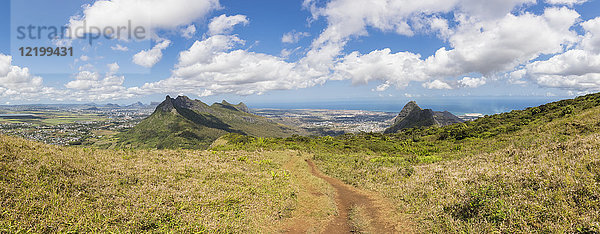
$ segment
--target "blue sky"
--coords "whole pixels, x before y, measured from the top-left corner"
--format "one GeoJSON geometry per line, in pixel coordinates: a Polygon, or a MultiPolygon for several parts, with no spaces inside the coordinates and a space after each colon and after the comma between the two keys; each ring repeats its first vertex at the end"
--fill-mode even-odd
{"type": "Polygon", "coordinates": [[[225,99],[235,102],[242,101],[264,105],[281,103],[350,102],[359,100],[384,103],[416,100],[474,99],[485,97],[504,99],[517,97],[554,100],[598,91],[600,87],[600,10],[600,2],[596,0],[497,0],[486,1],[460,0],[419,2],[403,0],[388,1],[378,0],[285,0],[168,0],[121,0],[83,1],[61,0],[13,0],[0,3],[0,99],[1,104],[94,102],[123,104],[138,101],[148,102],[162,100],[165,95],[186,95],[209,102],[225,99]],[[145,40],[102,39],[91,42],[76,38],[60,41],[44,39],[22,40],[17,38],[19,26],[66,26],[75,27],[83,22],[101,28],[120,25],[129,19],[149,33],[145,40]],[[74,48],[74,57],[22,57],[19,47],[36,47],[57,46],[62,43],[74,48]]]}

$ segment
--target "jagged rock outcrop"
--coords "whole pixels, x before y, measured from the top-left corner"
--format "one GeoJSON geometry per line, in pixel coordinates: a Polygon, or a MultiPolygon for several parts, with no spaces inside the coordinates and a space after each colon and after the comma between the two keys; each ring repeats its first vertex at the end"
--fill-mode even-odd
{"type": "Polygon", "coordinates": [[[463,120],[451,113],[447,111],[439,112],[440,111],[435,111],[434,117],[438,122],[440,126],[444,126],[451,125],[451,124],[464,122],[463,120]]]}
{"type": "Polygon", "coordinates": [[[155,112],[159,110],[165,112],[170,112],[174,110],[174,105],[173,103],[174,99],[167,95],[165,101],[164,101],[158,105],[155,111],[155,112]]]}
{"type": "Polygon", "coordinates": [[[447,111],[440,112],[429,109],[423,109],[418,106],[415,101],[409,101],[404,107],[398,115],[398,116],[394,118],[392,126],[391,126],[384,131],[384,133],[395,133],[403,129],[412,128],[422,127],[437,126],[444,126],[456,123],[464,122],[454,115],[447,111]]]}
{"type": "Polygon", "coordinates": [[[407,103],[398,115],[398,116],[394,118],[394,123],[400,122],[403,119],[411,113],[409,112],[411,112],[416,109],[421,110],[421,108],[417,105],[415,101],[411,101],[407,103]]]}
{"type": "Polygon", "coordinates": [[[249,108],[242,102],[240,102],[237,106],[236,104],[236,108],[241,111],[248,113],[251,113],[249,108]]]}

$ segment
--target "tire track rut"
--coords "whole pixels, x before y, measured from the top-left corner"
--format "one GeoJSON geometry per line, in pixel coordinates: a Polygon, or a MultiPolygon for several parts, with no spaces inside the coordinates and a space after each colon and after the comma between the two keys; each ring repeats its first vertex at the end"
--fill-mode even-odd
{"type": "Polygon", "coordinates": [[[350,221],[350,212],[353,207],[363,207],[364,215],[368,217],[369,223],[368,231],[375,233],[395,233],[400,232],[396,230],[397,224],[389,220],[394,220],[394,219],[389,212],[389,207],[381,207],[384,205],[377,202],[376,199],[348,185],[337,179],[325,175],[319,171],[313,161],[308,158],[306,161],[310,167],[311,172],[313,175],[326,181],[334,188],[336,193],[335,197],[338,213],[335,217],[324,229],[324,233],[350,233],[355,231],[355,228],[350,221]]]}

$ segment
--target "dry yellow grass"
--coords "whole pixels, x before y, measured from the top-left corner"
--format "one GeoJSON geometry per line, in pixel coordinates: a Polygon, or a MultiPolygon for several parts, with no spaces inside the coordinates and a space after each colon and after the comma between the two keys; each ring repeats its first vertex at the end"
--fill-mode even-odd
{"type": "Polygon", "coordinates": [[[283,168],[292,172],[291,175],[291,180],[295,182],[292,186],[294,186],[294,190],[298,191],[297,195],[297,204],[289,219],[284,220],[281,230],[292,233],[318,233],[322,232],[324,228],[331,220],[336,213],[335,194],[333,188],[326,182],[312,175],[309,167],[305,160],[313,155],[298,153],[297,157],[294,157],[284,164],[283,168]]]}
{"type": "Polygon", "coordinates": [[[326,222],[332,210],[327,185],[308,174],[304,157],[293,151],[277,152],[226,152],[170,150],[134,151],[100,150],[51,146],[11,137],[0,136],[0,232],[166,232],[275,232],[288,228],[294,210],[314,209],[313,213],[300,215],[311,226],[318,226],[318,222],[326,222]],[[307,194],[303,186],[312,186],[318,194],[307,194]]]}
{"type": "Polygon", "coordinates": [[[359,205],[354,205],[351,209],[349,213],[349,221],[352,225],[352,232],[357,233],[375,233],[370,229],[371,225],[372,227],[371,220],[369,217],[365,215],[366,212],[364,207],[359,205]]]}
{"type": "MultiPolygon", "coordinates": [[[[319,232],[343,216],[342,226],[348,220],[357,231],[369,232],[379,223],[399,223],[395,228],[404,232],[473,233],[600,233],[600,97],[585,101],[586,108],[572,108],[555,109],[510,131],[495,131],[472,135],[466,134],[465,138],[419,139],[413,138],[414,144],[400,145],[402,156],[409,156],[406,161],[382,162],[378,159],[404,159],[384,152],[386,148],[397,148],[387,136],[357,138],[349,137],[345,140],[329,138],[310,139],[298,137],[291,139],[236,138],[248,140],[249,144],[217,142],[213,151],[157,150],[101,150],[50,146],[0,135],[0,232],[220,232],[319,232]],[[352,208],[352,199],[338,199],[341,189],[349,186],[316,172],[303,161],[312,158],[324,172],[349,184],[369,191],[347,188],[351,197],[369,197],[371,201],[352,208]],[[364,149],[363,144],[381,152],[343,150],[347,148],[364,149]],[[350,207],[350,213],[334,219],[334,214],[349,213],[338,207],[350,207]],[[287,150],[286,148],[301,149],[311,153],[287,150]],[[340,143],[339,148],[327,149],[335,146],[328,143],[340,143]],[[384,213],[385,219],[372,213],[384,213]],[[281,151],[263,151],[273,148],[281,151]],[[331,142],[323,144],[318,139],[331,142]],[[370,212],[374,208],[381,212],[370,212]]],[[[517,117],[532,117],[516,111],[509,124],[526,121],[517,117]]],[[[503,118],[497,118],[484,126],[498,124],[503,118]]]]}
{"type": "Polygon", "coordinates": [[[356,186],[375,191],[392,200],[399,212],[409,214],[419,227],[418,232],[453,233],[457,232],[476,233],[592,233],[600,231],[600,107],[595,107],[577,115],[567,117],[548,123],[533,125],[517,132],[488,139],[474,139],[478,147],[471,149],[462,149],[454,159],[414,166],[414,172],[408,175],[401,173],[404,169],[400,166],[376,166],[369,164],[368,155],[356,163],[364,166],[347,165],[344,161],[322,157],[317,162],[325,172],[356,186]]]}

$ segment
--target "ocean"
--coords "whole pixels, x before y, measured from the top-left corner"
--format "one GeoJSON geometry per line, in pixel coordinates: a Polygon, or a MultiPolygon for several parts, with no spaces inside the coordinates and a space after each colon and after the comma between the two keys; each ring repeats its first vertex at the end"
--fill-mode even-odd
{"type": "MultiPolygon", "coordinates": [[[[413,98],[422,109],[432,109],[435,111],[448,111],[456,115],[460,115],[468,113],[478,113],[486,115],[508,112],[514,110],[521,110],[529,107],[533,107],[560,100],[567,99],[563,97],[448,97],[444,98],[413,98]]],[[[338,101],[306,102],[280,103],[247,103],[252,108],[292,109],[320,109],[343,110],[359,110],[389,112],[400,112],[409,99],[400,101],[388,100],[381,101],[371,100],[350,100],[338,101]]]]}

